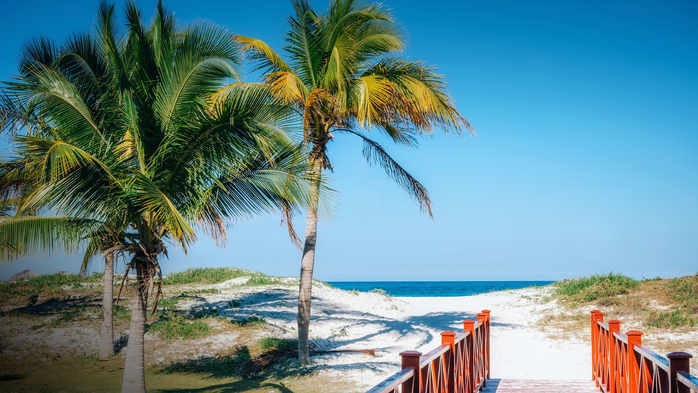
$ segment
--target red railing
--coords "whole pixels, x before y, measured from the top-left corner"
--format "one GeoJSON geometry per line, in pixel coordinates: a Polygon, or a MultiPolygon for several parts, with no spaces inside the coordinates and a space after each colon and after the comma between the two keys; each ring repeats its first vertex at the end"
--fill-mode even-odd
{"type": "Polygon", "coordinates": [[[625,334],[620,333],[620,321],[614,320],[603,322],[603,313],[595,309],[591,314],[592,370],[592,378],[603,393],[698,393],[698,378],[690,374],[690,367],[689,360],[693,356],[683,352],[675,352],[667,355],[668,359],[661,356],[641,345],[641,339],[642,333],[638,331],[629,331],[625,334]]]}
{"type": "Polygon", "coordinates": [[[382,382],[367,392],[370,393],[474,393],[482,390],[490,376],[490,310],[485,310],[477,314],[478,321],[467,320],[463,321],[464,330],[457,334],[448,330],[442,333],[442,345],[424,355],[416,351],[408,351],[400,353],[402,360],[402,370],[382,382]]]}

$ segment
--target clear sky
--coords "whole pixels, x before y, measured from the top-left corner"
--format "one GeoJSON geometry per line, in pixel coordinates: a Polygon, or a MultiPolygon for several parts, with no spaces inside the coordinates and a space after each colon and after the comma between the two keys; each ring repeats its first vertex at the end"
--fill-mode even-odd
{"type": "MultiPolygon", "coordinates": [[[[341,205],[335,219],[319,227],[315,277],[322,280],[551,280],[612,271],[636,277],[677,276],[698,272],[698,22],[698,2],[655,1],[386,1],[409,34],[408,56],[437,65],[447,79],[459,109],[475,127],[479,137],[456,138],[440,135],[424,140],[418,150],[388,145],[390,153],[428,188],[434,205],[434,220],[420,213],[417,205],[378,168],[369,167],[362,158],[360,142],[341,136],[332,141],[329,153],[334,166],[333,186],[341,192],[341,205]]],[[[186,257],[176,250],[161,264],[166,272],[209,266],[237,266],[276,275],[295,276],[299,271],[301,253],[290,243],[278,217],[261,217],[232,227],[226,249],[216,249],[212,242],[203,238],[186,257]]],[[[90,28],[96,13],[97,1],[4,1],[0,13],[0,79],[7,80],[15,71],[19,47],[26,38],[42,33],[60,41],[71,31],[90,28]]],[[[259,38],[279,49],[286,16],[292,11],[290,1],[169,1],[164,2],[183,23],[202,17],[226,25],[232,32],[259,38]]],[[[56,256],[47,260],[23,260],[0,266],[0,280],[28,268],[44,273],[79,270],[79,257],[56,256]]],[[[155,1],[138,1],[146,16],[152,15],[155,1]]],[[[299,216],[296,225],[302,235],[304,218],[299,216]]],[[[326,1],[312,1],[317,8],[325,10],[326,1]]],[[[96,261],[91,270],[101,270],[96,261]]]]}

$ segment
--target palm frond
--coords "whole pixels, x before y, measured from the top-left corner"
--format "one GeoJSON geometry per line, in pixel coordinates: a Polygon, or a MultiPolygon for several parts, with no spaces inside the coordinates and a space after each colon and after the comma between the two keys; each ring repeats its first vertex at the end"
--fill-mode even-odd
{"type": "Polygon", "coordinates": [[[0,218],[0,241],[12,247],[16,253],[6,247],[0,248],[0,263],[10,261],[20,256],[26,255],[37,256],[49,256],[58,251],[75,251],[84,240],[84,236],[102,223],[94,220],[78,219],[70,217],[54,217],[36,216],[28,217],[6,216],[0,218]]]}
{"type": "Polygon", "coordinates": [[[265,70],[266,73],[279,72],[291,72],[291,68],[286,63],[270,46],[261,40],[234,34],[234,38],[241,46],[241,50],[251,60],[258,63],[256,70],[265,70]]]}
{"type": "Polygon", "coordinates": [[[402,188],[409,193],[411,197],[415,198],[419,205],[422,212],[428,214],[433,218],[431,207],[431,201],[426,188],[411,175],[401,166],[376,142],[368,138],[360,133],[350,129],[343,129],[339,131],[356,135],[364,141],[363,154],[370,165],[377,165],[383,168],[388,176],[392,179],[402,188]]]}

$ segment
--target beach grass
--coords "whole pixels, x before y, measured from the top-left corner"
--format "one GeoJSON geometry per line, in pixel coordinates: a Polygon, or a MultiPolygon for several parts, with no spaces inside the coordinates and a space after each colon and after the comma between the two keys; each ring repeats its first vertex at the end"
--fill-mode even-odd
{"type": "Polygon", "coordinates": [[[20,280],[12,282],[0,282],[0,302],[13,299],[36,295],[49,296],[55,295],[63,292],[63,288],[68,287],[79,289],[84,287],[80,284],[89,283],[101,283],[103,278],[103,273],[97,273],[87,276],[72,274],[55,273],[57,274],[43,275],[25,280],[20,280]]]}
{"type": "Polygon", "coordinates": [[[573,301],[582,301],[589,302],[604,298],[616,296],[628,293],[632,289],[637,287],[640,282],[622,274],[610,272],[610,273],[603,275],[596,274],[591,276],[564,280],[555,283],[555,292],[561,298],[573,301]]]}
{"type": "Polygon", "coordinates": [[[193,284],[214,284],[241,277],[245,276],[256,277],[266,277],[263,273],[243,269],[226,267],[219,268],[191,268],[181,272],[172,273],[165,276],[163,281],[164,285],[193,284]]]}
{"type": "Polygon", "coordinates": [[[553,297],[561,301],[569,312],[551,318],[559,322],[574,323],[580,326],[586,324],[588,317],[586,310],[590,305],[603,310],[607,318],[631,319],[639,322],[638,329],[654,328],[661,329],[683,329],[698,326],[698,274],[670,279],[659,278],[636,280],[618,273],[608,273],[573,279],[563,280],[555,283],[553,297]]]}

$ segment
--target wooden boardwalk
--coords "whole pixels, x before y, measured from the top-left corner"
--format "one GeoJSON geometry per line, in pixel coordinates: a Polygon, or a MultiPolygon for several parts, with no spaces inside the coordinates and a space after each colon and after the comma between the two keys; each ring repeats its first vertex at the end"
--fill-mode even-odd
{"type": "Polygon", "coordinates": [[[599,389],[595,386],[595,382],[591,381],[560,381],[542,380],[498,379],[491,379],[487,381],[487,385],[482,391],[482,393],[515,393],[524,392],[547,393],[598,393],[599,389]]]}

